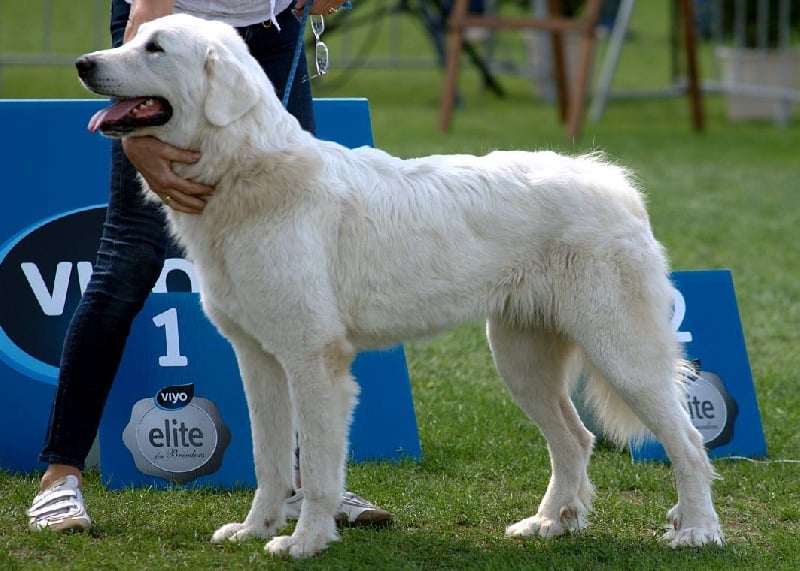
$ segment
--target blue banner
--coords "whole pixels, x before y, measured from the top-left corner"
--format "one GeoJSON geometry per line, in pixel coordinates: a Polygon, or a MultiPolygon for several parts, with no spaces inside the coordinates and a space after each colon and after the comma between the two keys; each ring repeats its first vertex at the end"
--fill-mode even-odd
{"type": "MultiPolygon", "coordinates": [[[[0,120],[5,132],[0,155],[7,204],[0,211],[0,383],[4,396],[0,403],[0,467],[15,471],[28,471],[45,468],[37,459],[42,446],[56,384],[62,343],[72,314],[89,280],[103,223],[109,183],[109,139],[87,132],[88,119],[108,103],[105,99],[86,100],[0,100],[0,120]],[[43,136],[57,127],[56,136],[43,136]]],[[[183,350],[193,355],[181,374],[176,362],[162,360],[160,369],[138,370],[156,351],[159,357],[169,357],[162,347],[165,330],[153,326],[152,315],[142,314],[136,321],[101,429],[105,473],[114,482],[133,479],[121,454],[113,454],[122,444],[125,425],[113,427],[117,421],[130,420],[134,403],[124,403],[123,394],[132,394],[137,401],[148,398],[156,410],[174,412],[167,425],[153,424],[143,437],[155,447],[196,442],[200,454],[208,441],[204,436],[211,425],[192,425],[183,417],[191,410],[202,409],[209,419],[218,413],[222,422],[234,428],[222,458],[243,462],[250,455],[248,431],[238,425],[247,414],[230,348],[199,311],[195,293],[164,293],[197,291],[191,282],[191,265],[176,252],[168,252],[164,271],[144,309],[151,312],[168,305],[179,311],[175,321],[184,333],[183,350]],[[218,385],[229,388],[231,393],[217,396],[216,413],[209,402],[218,385]],[[183,324],[191,322],[197,336],[200,352],[183,324]],[[153,399],[158,391],[164,393],[161,409],[153,399]],[[192,384],[192,395],[175,387],[192,384]],[[205,360],[211,360],[204,370],[192,369],[205,360]]],[[[421,455],[403,347],[359,355],[355,365],[362,393],[352,432],[351,449],[355,460],[421,455]]],[[[374,144],[368,102],[364,99],[318,99],[314,101],[318,136],[351,147],[374,144]]],[[[249,473],[230,475],[224,461],[217,472],[228,482],[251,481],[249,473]]],[[[226,440],[223,429],[216,435],[219,442],[226,440]]],[[[190,454],[178,451],[189,464],[190,454]]]]}
{"type": "MultiPolygon", "coordinates": [[[[710,457],[715,458],[734,456],[761,457],[766,456],[766,445],[737,303],[730,270],[674,271],[672,278],[677,288],[673,324],[678,339],[685,344],[687,356],[692,360],[696,373],[687,386],[686,407],[695,426],[701,433],[710,457]]],[[[653,440],[631,448],[632,457],[636,460],[666,460],[666,455],[662,446],[653,440]]]]}

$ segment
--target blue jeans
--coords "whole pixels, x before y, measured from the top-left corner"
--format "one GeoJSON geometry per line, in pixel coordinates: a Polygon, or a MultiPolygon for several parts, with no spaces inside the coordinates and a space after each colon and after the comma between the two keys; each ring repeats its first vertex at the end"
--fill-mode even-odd
{"type": "MultiPolygon", "coordinates": [[[[57,388],[53,404],[44,448],[39,457],[41,462],[71,465],[83,470],[86,457],[96,436],[106,400],[116,374],[131,326],[160,274],[169,242],[164,218],[157,206],[143,201],[135,170],[124,153],[119,140],[113,140],[111,152],[110,196],[103,231],[91,280],[73,316],[64,341],[57,388]]],[[[302,31],[291,10],[287,9],[277,18],[281,28],[279,33],[274,26],[252,25],[238,30],[249,48],[275,86],[278,97],[282,98],[299,35],[302,31]]],[[[315,131],[312,100],[305,56],[301,53],[287,108],[310,133],[315,131]]],[[[121,45],[130,7],[124,0],[112,0],[110,29],[114,47],[121,45]]]]}

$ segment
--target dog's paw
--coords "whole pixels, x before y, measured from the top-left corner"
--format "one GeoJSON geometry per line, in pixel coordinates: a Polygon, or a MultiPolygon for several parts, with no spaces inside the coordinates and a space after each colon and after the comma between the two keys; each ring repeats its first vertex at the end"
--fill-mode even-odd
{"type": "Polygon", "coordinates": [[[214,532],[211,541],[215,543],[220,543],[226,541],[242,541],[254,537],[263,538],[272,537],[275,533],[274,528],[270,526],[252,526],[245,523],[230,523],[222,526],[214,532]]]}
{"type": "Polygon", "coordinates": [[[721,546],[725,544],[724,535],[719,525],[706,528],[694,527],[678,530],[668,527],[662,538],[669,543],[670,547],[674,548],[685,547],[699,547],[713,544],[721,546]]]}
{"type": "Polygon", "coordinates": [[[548,539],[553,538],[568,532],[576,532],[581,531],[587,527],[588,523],[585,518],[585,510],[577,505],[568,504],[560,509],[558,517],[550,517],[541,513],[512,524],[506,528],[506,537],[525,537],[535,535],[548,539]]]}
{"type": "Polygon", "coordinates": [[[676,505],[669,512],[667,517],[670,523],[666,526],[666,530],[662,538],[673,548],[686,547],[699,547],[712,544],[719,545],[724,545],[725,539],[717,517],[714,513],[698,522],[687,522],[681,512],[680,508],[676,505]]]}
{"type": "Polygon", "coordinates": [[[338,534],[331,535],[321,534],[313,536],[306,534],[298,534],[296,533],[290,536],[281,536],[275,537],[266,544],[264,550],[273,555],[288,555],[292,557],[297,558],[312,556],[324,550],[330,541],[336,541],[339,539],[338,534]]]}

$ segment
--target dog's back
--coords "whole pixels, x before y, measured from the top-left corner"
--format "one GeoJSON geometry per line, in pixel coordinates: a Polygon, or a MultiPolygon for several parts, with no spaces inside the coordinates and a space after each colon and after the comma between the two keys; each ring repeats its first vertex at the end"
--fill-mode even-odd
{"type": "Polygon", "coordinates": [[[623,169],[604,162],[598,156],[571,158],[549,153],[495,152],[481,158],[466,155],[429,157],[404,161],[365,149],[348,158],[350,169],[338,180],[323,168],[319,184],[330,203],[326,208],[333,216],[329,230],[337,236],[328,253],[333,257],[332,278],[341,310],[358,347],[366,347],[432,332],[468,320],[506,313],[520,319],[556,319],[565,283],[583,273],[586,280],[597,273],[602,264],[611,263],[627,272],[639,272],[643,261],[650,261],[646,271],[666,280],[666,262],[652,234],[640,194],[623,169]],[[410,316],[426,315],[426,320],[406,324],[410,316]]]}

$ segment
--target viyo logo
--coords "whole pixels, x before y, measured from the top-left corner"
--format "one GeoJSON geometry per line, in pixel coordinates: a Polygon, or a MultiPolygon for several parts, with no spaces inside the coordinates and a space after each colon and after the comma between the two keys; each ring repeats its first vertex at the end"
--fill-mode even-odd
{"type": "MultiPolygon", "coordinates": [[[[28,227],[0,247],[0,356],[5,363],[24,374],[46,382],[55,383],[64,337],[75,309],[89,283],[105,217],[105,206],[95,206],[61,214],[28,227]]],[[[152,291],[157,292],[200,291],[192,264],[184,259],[181,252],[175,245],[168,249],[164,270],[152,291]]]]}
{"type": "Polygon", "coordinates": [[[175,385],[162,388],[155,396],[155,402],[157,407],[163,410],[178,410],[186,406],[191,402],[194,395],[194,383],[182,385],[175,385]]]}

